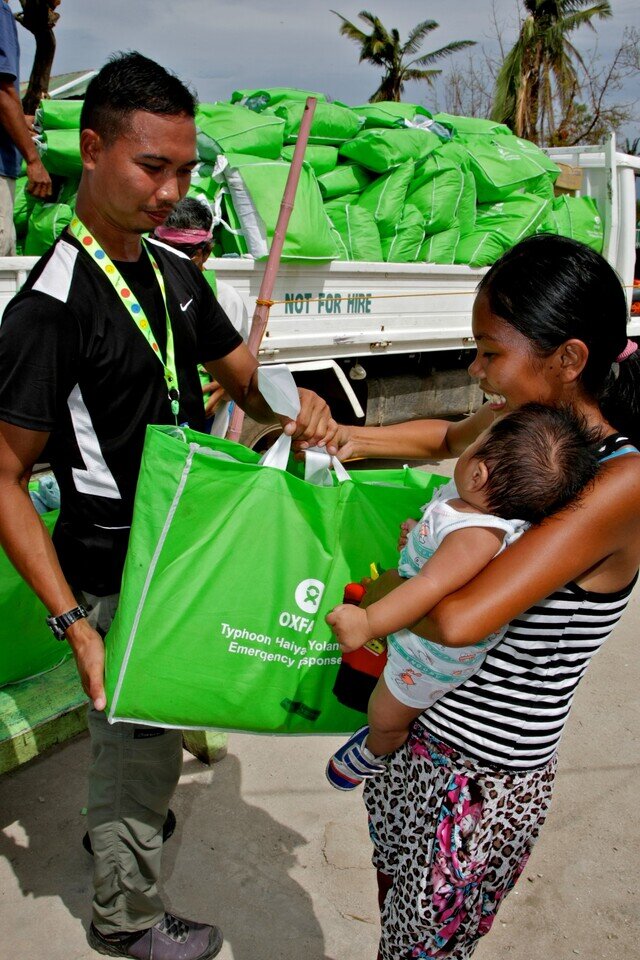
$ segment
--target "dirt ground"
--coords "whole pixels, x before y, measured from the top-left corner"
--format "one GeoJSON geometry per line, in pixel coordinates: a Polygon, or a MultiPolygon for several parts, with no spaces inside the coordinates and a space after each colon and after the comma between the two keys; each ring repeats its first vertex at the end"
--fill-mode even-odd
{"type": "MultiPolygon", "coordinates": [[[[339,738],[281,738],[231,734],[228,757],[209,769],[186,753],[184,773],[172,805],[178,817],[178,830],[165,849],[163,892],[168,906],[181,915],[219,923],[226,936],[220,960],[374,960],[378,934],[374,879],[361,797],[331,791],[324,778],[324,764],[339,738]]],[[[548,822],[520,883],[506,902],[492,931],[476,952],[477,960],[575,960],[633,960],[640,955],[638,786],[640,726],[637,624],[640,613],[640,594],[637,590],[621,625],[596,658],[579,691],[561,750],[556,794],[548,822]]],[[[90,744],[84,735],[0,780],[0,957],[10,960],[90,960],[96,956],[86,944],[92,863],[79,842],[84,831],[85,777],[90,744]]]]}

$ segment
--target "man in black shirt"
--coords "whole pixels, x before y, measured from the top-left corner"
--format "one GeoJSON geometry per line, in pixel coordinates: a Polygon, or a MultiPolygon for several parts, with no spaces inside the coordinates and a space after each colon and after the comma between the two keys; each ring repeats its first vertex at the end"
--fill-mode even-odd
{"type": "MultiPolygon", "coordinates": [[[[127,543],[146,424],[184,421],[199,429],[204,413],[197,368],[200,361],[239,405],[260,421],[272,414],[257,388],[257,364],[217,303],[201,273],[187,258],[160,245],[143,243],[141,237],[160,224],[187,190],[196,158],[193,94],[174,76],[137,53],[117,56],[102,69],[88,87],[81,119],[83,173],[72,226],[37,263],[25,286],[6,309],[0,331],[0,542],[21,574],[50,610],[52,630],[72,646],[84,688],[93,703],[89,719],[93,753],[89,790],[88,824],[95,857],[95,898],[89,943],[105,955],[162,960],[205,960],[217,954],[223,941],[218,928],[166,914],[157,890],[164,818],[181,769],[181,732],[125,724],[107,725],[105,714],[103,637],[113,617],[127,543]],[[62,509],[52,545],[28,498],[25,481],[35,461],[50,460],[62,492],[62,509]]],[[[301,411],[296,423],[283,420],[286,431],[312,444],[329,442],[336,430],[325,402],[314,394],[301,390],[301,411]]]]}

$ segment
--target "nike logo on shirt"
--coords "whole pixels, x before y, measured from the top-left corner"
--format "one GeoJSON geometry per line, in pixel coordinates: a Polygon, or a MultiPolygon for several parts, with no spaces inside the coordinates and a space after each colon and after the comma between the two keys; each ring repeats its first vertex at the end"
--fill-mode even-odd
{"type": "Polygon", "coordinates": [[[180,304],[180,307],[183,312],[187,310],[190,305],[193,301],[193,297],[184,304],[180,304]]]}

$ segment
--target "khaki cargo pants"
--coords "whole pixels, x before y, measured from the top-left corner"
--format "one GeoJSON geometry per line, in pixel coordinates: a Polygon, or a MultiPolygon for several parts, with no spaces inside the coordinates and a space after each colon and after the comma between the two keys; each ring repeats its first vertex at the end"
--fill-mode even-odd
{"type": "MultiPolygon", "coordinates": [[[[94,881],[93,922],[102,933],[144,930],[163,917],[164,908],[158,892],[162,847],[162,828],[182,767],[182,731],[123,723],[109,724],[105,714],[90,707],[88,716],[92,745],[92,759],[89,777],[88,824],[94,855],[94,881]]],[[[112,622],[119,596],[97,597],[78,591],[78,598],[87,608],[91,624],[104,636],[112,622]]]]}

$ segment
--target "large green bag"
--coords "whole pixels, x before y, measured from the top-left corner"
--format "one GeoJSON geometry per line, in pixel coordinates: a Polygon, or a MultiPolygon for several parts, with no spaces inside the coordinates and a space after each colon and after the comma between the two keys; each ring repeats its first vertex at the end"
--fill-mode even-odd
{"type": "MultiPolygon", "coordinates": [[[[315,144],[308,144],[305,150],[304,159],[309,165],[317,177],[326,174],[335,168],[338,160],[338,151],[337,147],[331,145],[315,144]]],[[[288,144],[283,147],[282,158],[291,164],[293,159],[295,148],[295,144],[288,144]]]]}
{"type": "Polygon", "coordinates": [[[378,227],[381,236],[391,236],[402,216],[406,195],[414,175],[414,164],[411,160],[391,170],[386,176],[379,177],[366,187],[356,202],[361,207],[371,213],[378,227]]]}
{"type": "Polygon", "coordinates": [[[73,212],[70,206],[64,203],[50,203],[36,202],[32,209],[28,224],[27,233],[24,244],[24,255],[29,256],[39,256],[46,252],[57,238],[69,224],[73,216],[73,212]]]}
{"type": "Polygon", "coordinates": [[[204,103],[199,105],[196,115],[197,141],[198,154],[202,160],[214,162],[218,155],[227,153],[246,154],[268,158],[279,158],[283,147],[284,121],[273,114],[259,114],[243,106],[233,106],[223,103],[204,103]]]}
{"type": "Polygon", "coordinates": [[[422,106],[406,103],[391,101],[380,101],[350,108],[352,111],[365,119],[365,129],[377,127],[390,128],[406,126],[405,121],[414,121],[417,117],[431,119],[433,115],[422,106]]]}
{"type": "MultiPolygon", "coordinates": [[[[359,117],[348,108],[335,103],[319,102],[315,107],[308,138],[309,144],[339,145],[355,137],[364,124],[364,118],[359,117]]],[[[285,122],[284,138],[287,144],[297,140],[306,106],[302,100],[284,100],[272,108],[268,108],[264,115],[271,110],[285,122]]]]}
{"type": "Polygon", "coordinates": [[[435,150],[442,142],[437,135],[427,130],[406,128],[398,129],[373,128],[363,131],[339,148],[341,156],[352,160],[377,173],[383,173],[410,160],[419,161],[435,150]]]}
{"type": "MultiPolygon", "coordinates": [[[[55,639],[45,622],[48,613],[44,606],[11,564],[5,553],[0,548],[0,685],[21,681],[51,669],[72,655],[68,643],[61,643],[55,639]]],[[[57,510],[42,514],[42,520],[50,534],[59,515],[57,510]]]]}
{"type": "MultiPolygon", "coordinates": [[[[239,154],[219,158],[214,176],[220,182],[224,183],[242,231],[247,250],[256,259],[266,259],[277,223],[290,165],[283,160],[271,160],[239,154]]],[[[315,176],[309,166],[303,165],[301,171],[282,253],[282,260],[330,260],[337,257],[338,253],[315,176]]]]}
{"type": "Polygon", "coordinates": [[[409,188],[407,202],[418,208],[423,215],[425,232],[429,234],[439,233],[450,228],[459,222],[460,209],[465,189],[465,175],[463,170],[452,162],[434,153],[423,162],[416,170],[414,179],[409,188]]]}
{"type": "Polygon", "coordinates": [[[392,235],[381,238],[381,244],[384,260],[388,262],[413,262],[418,259],[425,234],[424,225],[424,218],[422,212],[408,202],[403,211],[402,217],[396,226],[392,235]]]}
{"type": "Polygon", "coordinates": [[[35,113],[35,127],[41,130],[64,129],[74,129],[79,130],[81,112],[84,101],[78,100],[64,100],[42,99],[35,113]]]}
{"type": "Polygon", "coordinates": [[[591,247],[598,253],[602,252],[604,241],[604,226],[594,199],[586,196],[580,197],[562,195],[554,199],[551,208],[538,228],[538,232],[549,232],[573,238],[591,247]]]}
{"type": "Polygon", "coordinates": [[[46,131],[38,139],[37,144],[45,167],[50,174],[79,177],[82,171],[82,162],[80,152],[79,129],[54,129],[46,131]]]}
{"type": "Polygon", "coordinates": [[[383,255],[378,228],[372,214],[367,210],[351,203],[336,201],[329,205],[325,205],[325,210],[337,234],[337,243],[340,254],[340,259],[358,261],[379,262],[383,260],[383,255]]]}
{"type": "Polygon", "coordinates": [[[317,478],[332,485],[319,486],[304,479],[304,465],[292,462],[283,470],[281,442],[269,452],[277,465],[261,465],[257,454],[240,445],[185,429],[150,426],[147,431],[119,609],[106,641],[106,678],[109,718],[181,728],[220,728],[277,733],[352,732],[361,722],[361,715],[339,704],[331,692],[341,655],[324,617],[342,598],[344,584],[368,574],[372,560],[387,568],[397,565],[396,541],[399,522],[418,513],[442,479],[417,470],[357,471],[342,482],[323,468],[317,478]]]}
{"type": "Polygon", "coordinates": [[[371,183],[372,174],[356,163],[340,163],[331,171],[318,176],[318,183],[323,199],[327,200],[359,192],[366,188],[371,183]]]}

